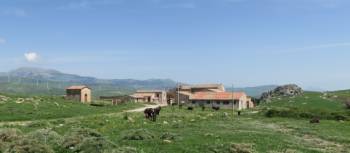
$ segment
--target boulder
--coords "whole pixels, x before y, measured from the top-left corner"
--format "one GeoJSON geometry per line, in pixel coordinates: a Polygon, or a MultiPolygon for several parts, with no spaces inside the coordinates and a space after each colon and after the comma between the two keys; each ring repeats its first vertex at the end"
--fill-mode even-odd
{"type": "Polygon", "coordinates": [[[287,85],[279,86],[273,90],[268,92],[263,93],[260,99],[261,101],[266,102],[270,102],[271,100],[271,99],[279,97],[292,97],[300,95],[302,95],[304,92],[302,88],[294,84],[289,84],[287,85]]]}

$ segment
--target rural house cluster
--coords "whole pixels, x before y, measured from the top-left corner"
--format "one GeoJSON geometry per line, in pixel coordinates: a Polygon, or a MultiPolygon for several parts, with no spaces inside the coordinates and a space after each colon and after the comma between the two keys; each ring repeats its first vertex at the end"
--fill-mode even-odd
{"type": "MultiPolygon", "coordinates": [[[[131,101],[137,103],[152,103],[157,104],[162,106],[178,104],[179,105],[195,106],[206,107],[217,107],[229,109],[234,109],[239,110],[253,108],[255,105],[251,98],[246,93],[242,92],[227,92],[223,84],[199,84],[197,85],[179,85],[175,91],[157,90],[138,90],[134,93],[130,95],[124,96],[101,96],[99,100],[111,101],[115,105],[119,103],[122,103],[131,101]]],[[[82,102],[83,103],[91,103],[91,99],[92,95],[91,89],[87,86],[82,85],[80,86],[71,86],[66,89],[66,99],[69,99],[82,102]]]]}

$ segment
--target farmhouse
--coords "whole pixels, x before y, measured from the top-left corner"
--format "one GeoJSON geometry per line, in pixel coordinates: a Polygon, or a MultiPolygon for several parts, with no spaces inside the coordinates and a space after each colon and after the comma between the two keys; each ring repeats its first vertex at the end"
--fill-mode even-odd
{"type": "Polygon", "coordinates": [[[111,101],[113,105],[116,105],[122,103],[129,102],[133,99],[129,96],[125,95],[126,96],[100,96],[100,100],[107,101],[111,101]]]}
{"type": "Polygon", "coordinates": [[[225,87],[221,84],[201,84],[197,85],[180,85],[177,90],[178,93],[176,94],[175,98],[176,102],[177,100],[181,103],[186,103],[190,102],[190,96],[198,92],[225,92],[225,87]]]}
{"type": "Polygon", "coordinates": [[[234,92],[236,93],[228,92],[199,92],[192,94],[189,99],[191,104],[193,105],[209,107],[214,107],[212,106],[223,108],[233,108],[239,110],[250,108],[252,103],[250,98],[243,92],[234,92]]]}
{"type": "Polygon", "coordinates": [[[79,101],[83,103],[90,103],[91,101],[91,89],[89,87],[82,85],[80,86],[73,86],[66,88],[66,99],[74,100],[79,101]]]}
{"type": "Polygon", "coordinates": [[[167,95],[166,91],[160,90],[138,90],[137,92],[131,95],[132,99],[136,102],[147,102],[160,104],[165,105],[167,104],[167,95]]]}
{"type": "Polygon", "coordinates": [[[179,86],[179,90],[182,92],[194,93],[197,92],[225,92],[225,88],[224,85],[220,84],[200,84],[198,85],[181,85],[179,86]]]}

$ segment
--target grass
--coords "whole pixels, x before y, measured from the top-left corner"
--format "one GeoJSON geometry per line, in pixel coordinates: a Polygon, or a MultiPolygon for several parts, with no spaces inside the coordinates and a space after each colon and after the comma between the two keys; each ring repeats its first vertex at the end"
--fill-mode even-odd
{"type": "Polygon", "coordinates": [[[0,102],[0,121],[21,121],[36,120],[49,119],[66,118],[78,116],[87,116],[92,114],[113,113],[118,112],[129,109],[140,107],[143,105],[141,104],[129,103],[116,106],[106,105],[101,106],[103,107],[92,106],[73,101],[67,101],[60,97],[39,97],[27,98],[11,96],[6,96],[10,98],[6,101],[0,102]]]}
{"type": "Polygon", "coordinates": [[[303,96],[289,97],[282,97],[274,98],[272,102],[266,103],[261,104],[260,108],[266,111],[265,115],[271,117],[277,116],[282,117],[303,118],[307,118],[318,117],[322,119],[339,120],[350,120],[350,111],[346,110],[343,101],[340,100],[338,95],[343,94],[335,92],[331,94],[329,93],[327,94],[315,92],[306,92],[303,96]]]}
{"type": "MultiPolygon", "coordinates": [[[[321,93],[307,93],[303,96],[291,98],[295,102],[289,102],[289,98],[282,99],[272,103],[262,105],[254,110],[243,111],[242,116],[232,115],[230,110],[226,110],[214,111],[210,109],[202,111],[199,107],[192,111],[175,107],[167,107],[162,110],[157,122],[152,122],[145,119],[142,112],[138,113],[122,113],[108,114],[108,112],[92,111],[87,115],[82,115],[83,117],[76,118],[49,120],[44,119],[28,125],[4,125],[0,128],[15,128],[20,130],[25,134],[29,134],[41,129],[51,129],[59,135],[65,137],[71,135],[70,132],[80,128],[91,129],[97,132],[99,137],[88,140],[99,140],[95,145],[100,146],[100,142],[105,142],[114,146],[109,149],[128,149],[134,152],[142,152],[149,153],[153,152],[166,153],[191,153],[232,152],[245,149],[251,152],[281,153],[290,152],[317,153],[344,153],[350,150],[350,121],[321,120],[321,124],[310,124],[308,119],[300,118],[288,118],[278,117],[268,118],[256,112],[263,110],[267,107],[271,108],[278,107],[293,107],[307,111],[308,110],[337,111],[345,111],[340,102],[336,100],[323,99],[321,93]]],[[[102,109],[79,104],[74,111],[81,109],[102,109]]],[[[64,148],[55,149],[56,152],[72,152],[70,149],[64,148]]],[[[88,146],[89,141],[82,141],[86,144],[79,145],[83,151],[85,146],[88,146]]],[[[41,108],[38,108],[38,112],[47,112],[41,108]]],[[[2,113],[1,117],[10,116],[2,113]]],[[[87,149],[94,150],[94,148],[88,147],[87,149]]]]}

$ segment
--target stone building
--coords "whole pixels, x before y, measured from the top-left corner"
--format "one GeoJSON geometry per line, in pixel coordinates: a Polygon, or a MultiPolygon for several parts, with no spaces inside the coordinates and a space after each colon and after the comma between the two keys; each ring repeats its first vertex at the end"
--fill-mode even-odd
{"type": "Polygon", "coordinates": [[[133,102],[142,102],[155,103],[163,105],[167,105],[167,95],[166,91],[162,90],[138,90],[133,94],[129,96],[135,101],[133,102]]]}
{"type": "Polygon", "coordinates": [[[192,94],[189,98],[190,104],[193,106],[217,107],[223,108],[227,108],[239,110],[245,109],[253,107],[251,99],[243,92],[233,92],[235,93],[229,92],[199,92],[192,94]]]}
{"type": "Polygon", "coordinates": [[[196,85],[180,85],[176,90],[177,92],[174,99],[175,101],[173,102],[177,103],[181,103],[182,104],[190,102],[190,96],[198,92],[225,92],[225,87],[221,84],[200,84],[196,85]]]}
{"type": "Polygon", "coordinates": [[[72,100],[79,101],[83,103],[91,103],[92,96],[91,93],[92,93],[90,88],[86,86],[82,85],[80,86],[73,86],[66,88],[66,99],[72,100]]]}

